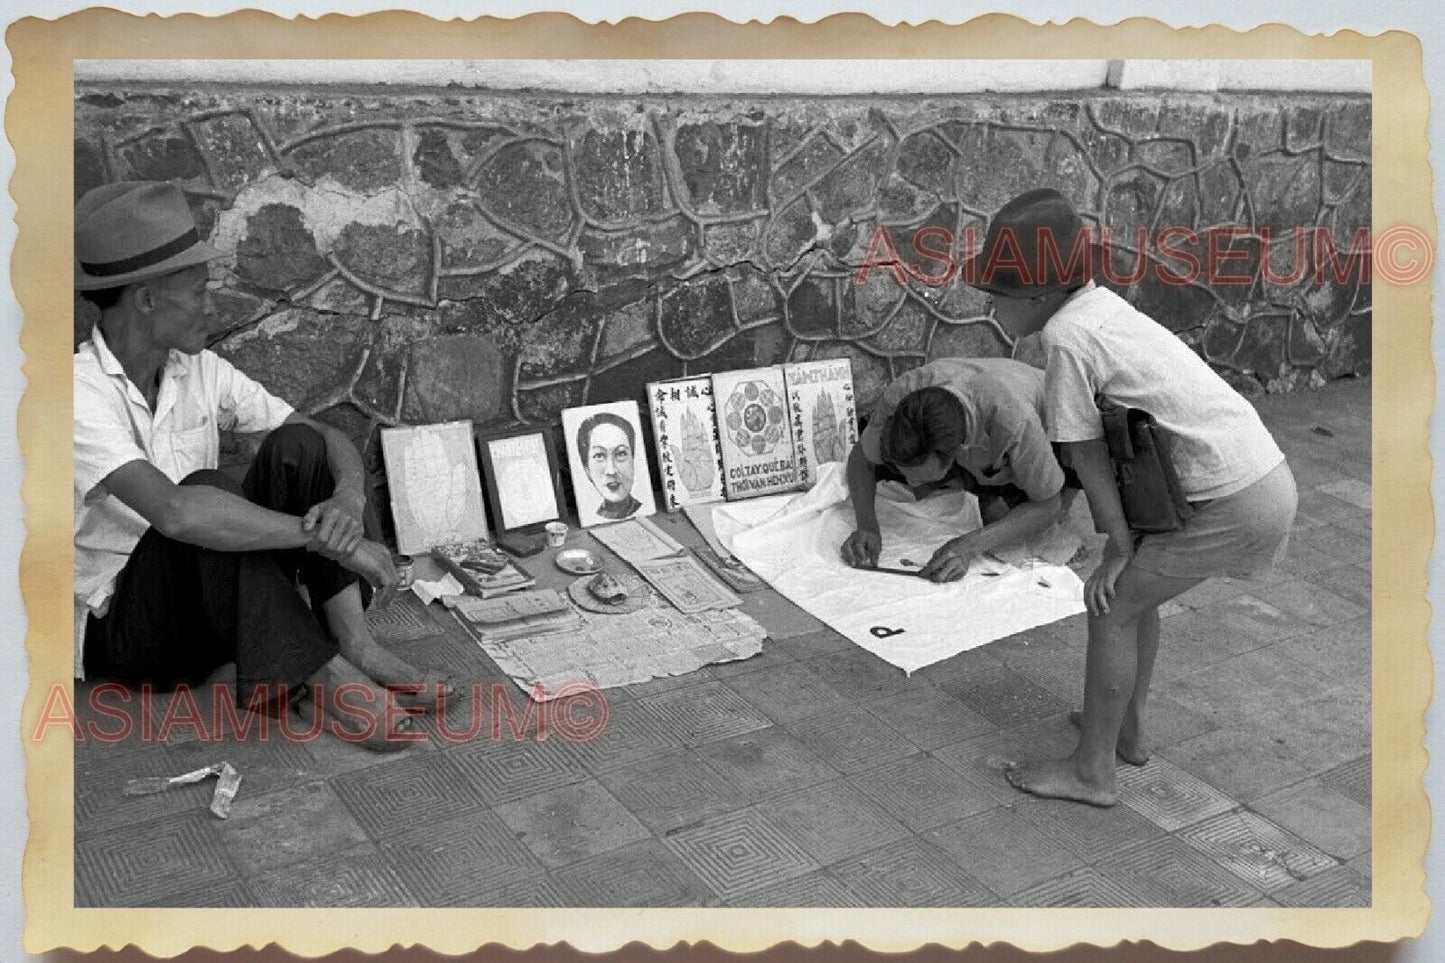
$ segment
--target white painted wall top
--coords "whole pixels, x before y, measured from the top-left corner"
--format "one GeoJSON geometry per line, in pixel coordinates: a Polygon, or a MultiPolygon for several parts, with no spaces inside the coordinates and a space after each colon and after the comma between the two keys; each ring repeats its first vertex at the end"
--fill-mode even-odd
{"type": "Polygon", "coordinates": [[[1370,91],[1369,61],[866,60],[491,60],[487,61],[263,60],[80,60],[73,65],[78,82],[183,82],[427,86],[459,85],[494,90],[551,90],[575,93],[622,94],[708,93],[761,95],[772,94],[814,95],[1008,93],[1096,89],[1111,85],[1122,89],[1370,91]]]}

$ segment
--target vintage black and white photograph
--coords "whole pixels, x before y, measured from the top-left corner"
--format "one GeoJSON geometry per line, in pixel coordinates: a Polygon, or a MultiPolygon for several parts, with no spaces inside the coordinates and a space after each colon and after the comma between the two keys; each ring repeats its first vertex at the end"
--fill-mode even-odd
{"type": "Polygon", "coordinates": [[[998,61],[76,61],[74,75],[74,904],[79,907],[1371,907],[1372,73],[1367,60],[1002,60],[998,61]],[[842,360],[822,390],[784,390],[787,366],[842,360]],[[495,536],[557,520],[525,555],[495,536]],[[686,384],[721,386],[681,416],[686,384]],[[465,586],[432,552],[470,559],[465,586]],[[796,467],[793,425],[806,426],[808,465],[796,467]],[[563,456],[571,466],[570,504],[554,478],[563,456]],[[656,410],[677,385],[675,426],[656,410]]]}

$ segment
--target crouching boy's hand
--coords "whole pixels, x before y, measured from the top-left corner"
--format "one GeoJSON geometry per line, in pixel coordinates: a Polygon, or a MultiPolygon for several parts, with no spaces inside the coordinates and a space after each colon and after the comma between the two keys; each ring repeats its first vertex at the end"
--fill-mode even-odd
{"type": "Polygon", "coordinates": [[[960,536],[946,542],[936,550],[929,562],[918,573],[934,582],[950,582],[961,578],[967,573],[971,560],[980,553],[977,547],[969,536],[960,536]]]}
{"type": "Polygon", "coordinates": [[[853,532],[843,544],[840,551],[843,560],[849,565],[855,567],[873,567],[877,565],[882,543],[880,533],[872,530],[860,529],[853,532]]]}

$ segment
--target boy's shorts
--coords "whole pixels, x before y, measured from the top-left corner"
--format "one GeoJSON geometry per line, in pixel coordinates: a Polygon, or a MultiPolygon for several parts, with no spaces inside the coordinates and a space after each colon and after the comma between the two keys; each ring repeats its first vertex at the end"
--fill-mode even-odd
{"type": "Polygon", "coordinates": [[[1296,482],[1286,462],[1282,462],[1261,479],[1235,494],[1195,504],[1193,513],[1181,531],[1143,536],[1138,542],[1132,564],[1145,571],[1169,577],[1198,579],[1225,576],[1255,580],[1266,578],[1286,552],[1297,505],[1296,482]]]}

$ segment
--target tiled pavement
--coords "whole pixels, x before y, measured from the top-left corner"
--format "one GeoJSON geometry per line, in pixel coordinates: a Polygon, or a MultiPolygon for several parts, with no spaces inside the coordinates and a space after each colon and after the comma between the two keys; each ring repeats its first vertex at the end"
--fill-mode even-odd
{"type": "MultiPolygon", "coordinates": [[[[818,905],[822,906],[1129,905],[1174,906],[1364,905],[1370,899],[1370,383],[1260,400],[1260,409],[1288,454],[1301,488],[1301,508],[1288,562],[1269,584],[1207,582],[1168,606],[1149,719],[1157,754],[1147,767],[1121,770],[1121,803],[1109,811],[1017,795],[1000,774],[1007,759],[1072,747],[1066,712],[1080,700],[1084,651],[1083,619],[1074,618],[983,647],[906,678],[769,591],[748,595],[746,607],[772,634],[758,658],[608,692],[604,734],[590,743],[512,738],[497,692],[521,724],[525,701],[480,651],[419,609],[390,627],[396,649],[419,663],[446,666],[481,686],[480,737],[456,742],[429,720],[427,741],[400,754],[376,755],[329,738],[201,741],[192,728],[76,747],[76,903],[83,905],[818,905]],[[223,758],[238,766],[245,780],[229,821],[208,815],[209,785],[132,799],[119,791],[130,776],[183,772],[223,758]]],[[[82,717],[114,730],[117,720],[86,707],[88,688],[79,694],[82,717]]],[[[684,518],[660,519],[680,540],[700,541],[684,518]]],[[[466,731],[470,701],[448,714],[449,732],[466,731]]],[[[151,717],[158,729],[168,701],[158,698],[151,717]]],[[[199,694],[201,717],[210,720],[209,693],[199,694]]]]}

